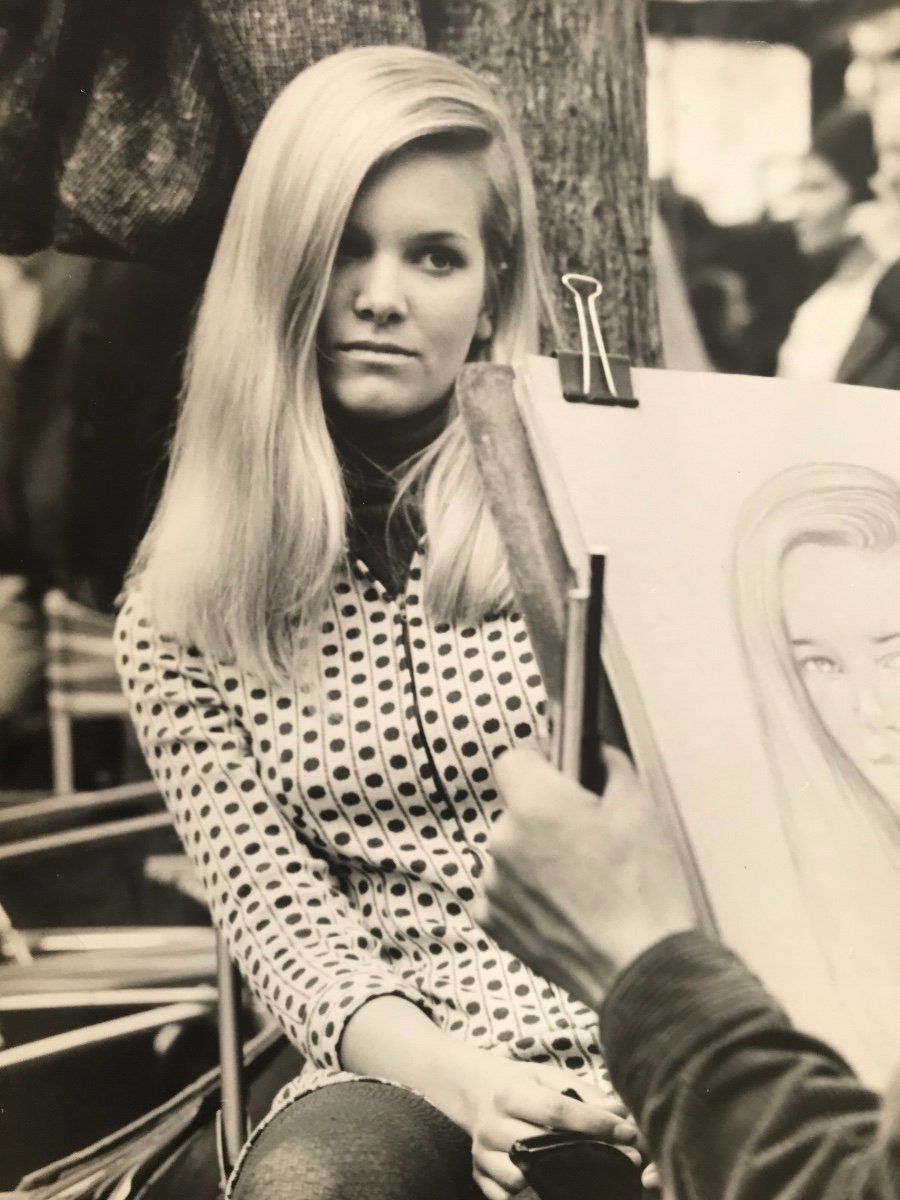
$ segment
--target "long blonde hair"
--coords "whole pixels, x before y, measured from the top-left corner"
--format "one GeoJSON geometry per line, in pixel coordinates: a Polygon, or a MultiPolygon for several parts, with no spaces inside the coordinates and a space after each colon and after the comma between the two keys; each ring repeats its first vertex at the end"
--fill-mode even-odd
{"type": "MultiPolygon", "coordinates": [[[[519,139],[499,102],[473,72],[436,54],[405,47],[367,47],[340,52],[303,71],[277,98],[254,139],[234,193],[201,304],[188,357],[182,405],[163,496],[131,570],[160,628],[269,677],[281,678],[296,668],[296,629],[310,627],[321,613],[346,555],[347,500],[337,457],[326,426],[316,365],[316,336],[337,247],[352,204],[370,173],[413,142],[481,149],[490,191],[483,222],[493,334],[477,356],[507,364],[536,349],[540,316],[552,319],[542,265],[533,187],[519,139]]],[[[460,420],[454,414],[442,435],[400,484],[419,483],[428,548],[425,597],[431,611],[444,619],[470,619],[509,603],[510,589],[501,540],[488,510],[460,420]]]]}

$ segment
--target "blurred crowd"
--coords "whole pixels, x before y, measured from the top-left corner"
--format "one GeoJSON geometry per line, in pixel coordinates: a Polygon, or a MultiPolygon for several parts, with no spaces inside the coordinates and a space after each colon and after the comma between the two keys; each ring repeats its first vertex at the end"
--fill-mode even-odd
{"type": "Polygon", "coordinates": [[[850,62],[843,78],[843,100],[816,116],[808,151],[793,167],[791,182],[781,197],[777,213],[754,223],[728,227],[714,224],[698,202],[662,185],[658,206],[681,268],[694,319],[709,363],[715,370],[892,388],[900,387],[900,8],[893,7],[857,22],[848,31],[850,62]]]}
{"type": "MultiPolygon", "coordinates": [[[[0,788],[43,787],[46,768],[41,597],[57,587],[92,609],[110,613],[129,560],[153,509],[177,404],[179,380],[198,284],[149,266],[79,258],[48,250],[28,258],[0,258],[0,664],[0,788]]],[[[666,348],[669,366],[686,365],[677,352],[692,337],[705,364],[722,371],[900,388],[900,7],[858,21],[848,32],[851,60],[843,80],[844,100],[815,119],[808,153],[795,165],[793,183],[778,213],[750,224],[723,226],[712,220],[699,202],[662,184],[657,205],[680,286],[672,293],[659,282],[664,327],[679,331],[666,348]]],[[[90,752],[78,784],[92,786],[90,752]]],[[[109,762],[109,747],[102,743],[96,759],[109,762]]]]}
{"type": "MultiPolygon", "coordinates": [[[[159,488],[169,434],[173,424],[196,287],[150,266],[83,258],[46,250],[26,259],[0,258],[0,685],[0,787],[17,790],[50,785],[44,694],[44,619],[40,602],[49,589],[58,588],[92,610],[111,613],[130,558],[149,518],[159,488]]],[[[119,722],[88,722],[78,740],[77,785],[85,788],[119,780],[108,772],[122,734],[119,722]]]]}

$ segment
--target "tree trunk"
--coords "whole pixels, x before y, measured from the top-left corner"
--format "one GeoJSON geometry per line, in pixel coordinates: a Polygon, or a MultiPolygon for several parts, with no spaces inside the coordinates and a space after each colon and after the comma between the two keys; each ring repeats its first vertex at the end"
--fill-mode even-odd
{"type": "MultiPolygon", "coordinates": [[[[603,282],[602,321],[608,349],[629,355],[634,364],[653,365],[660,360],[660,339],[650,256],[650,207],[647,171],[645,93],[645,0],[444,0],[429,7],[426,23],[429,47],[461,61],[497,81],[522,132],[534,174],[548,264],[553,281],[569,270],[595,275],[603,282]]],[[[559,284],[556,293],[570,346],[577,346],[577,328],[568,295],[559,284]]]]}

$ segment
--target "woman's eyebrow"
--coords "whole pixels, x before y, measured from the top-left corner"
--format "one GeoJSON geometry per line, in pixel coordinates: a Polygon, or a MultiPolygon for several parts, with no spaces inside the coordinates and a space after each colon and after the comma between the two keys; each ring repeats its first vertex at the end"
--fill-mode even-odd
{"type": "Polygon", "coordinates": [[[900,639],[900,631],[889,633],[882,635],[874,636],[869,639],[874,645],[880,645],[896,639],[900,639]]]}
{"type": "Polygon", "coordinates": [[[414,236],[414,240],[454,240],[465,241],[470,240],[466,234],[461,231],[451,230],[434,230],[430,231],[417,232],[414,236]]]}

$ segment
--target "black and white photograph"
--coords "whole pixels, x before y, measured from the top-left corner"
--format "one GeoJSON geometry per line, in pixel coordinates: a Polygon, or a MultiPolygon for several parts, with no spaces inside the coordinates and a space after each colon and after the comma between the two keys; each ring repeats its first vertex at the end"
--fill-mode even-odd
{"type": "Polygon", "coordinates": [[[900,4],[887,0],[8,0],[0,4],[0,1199],[39,1200],[895,1200],[900,1194],[900,4]]]}

